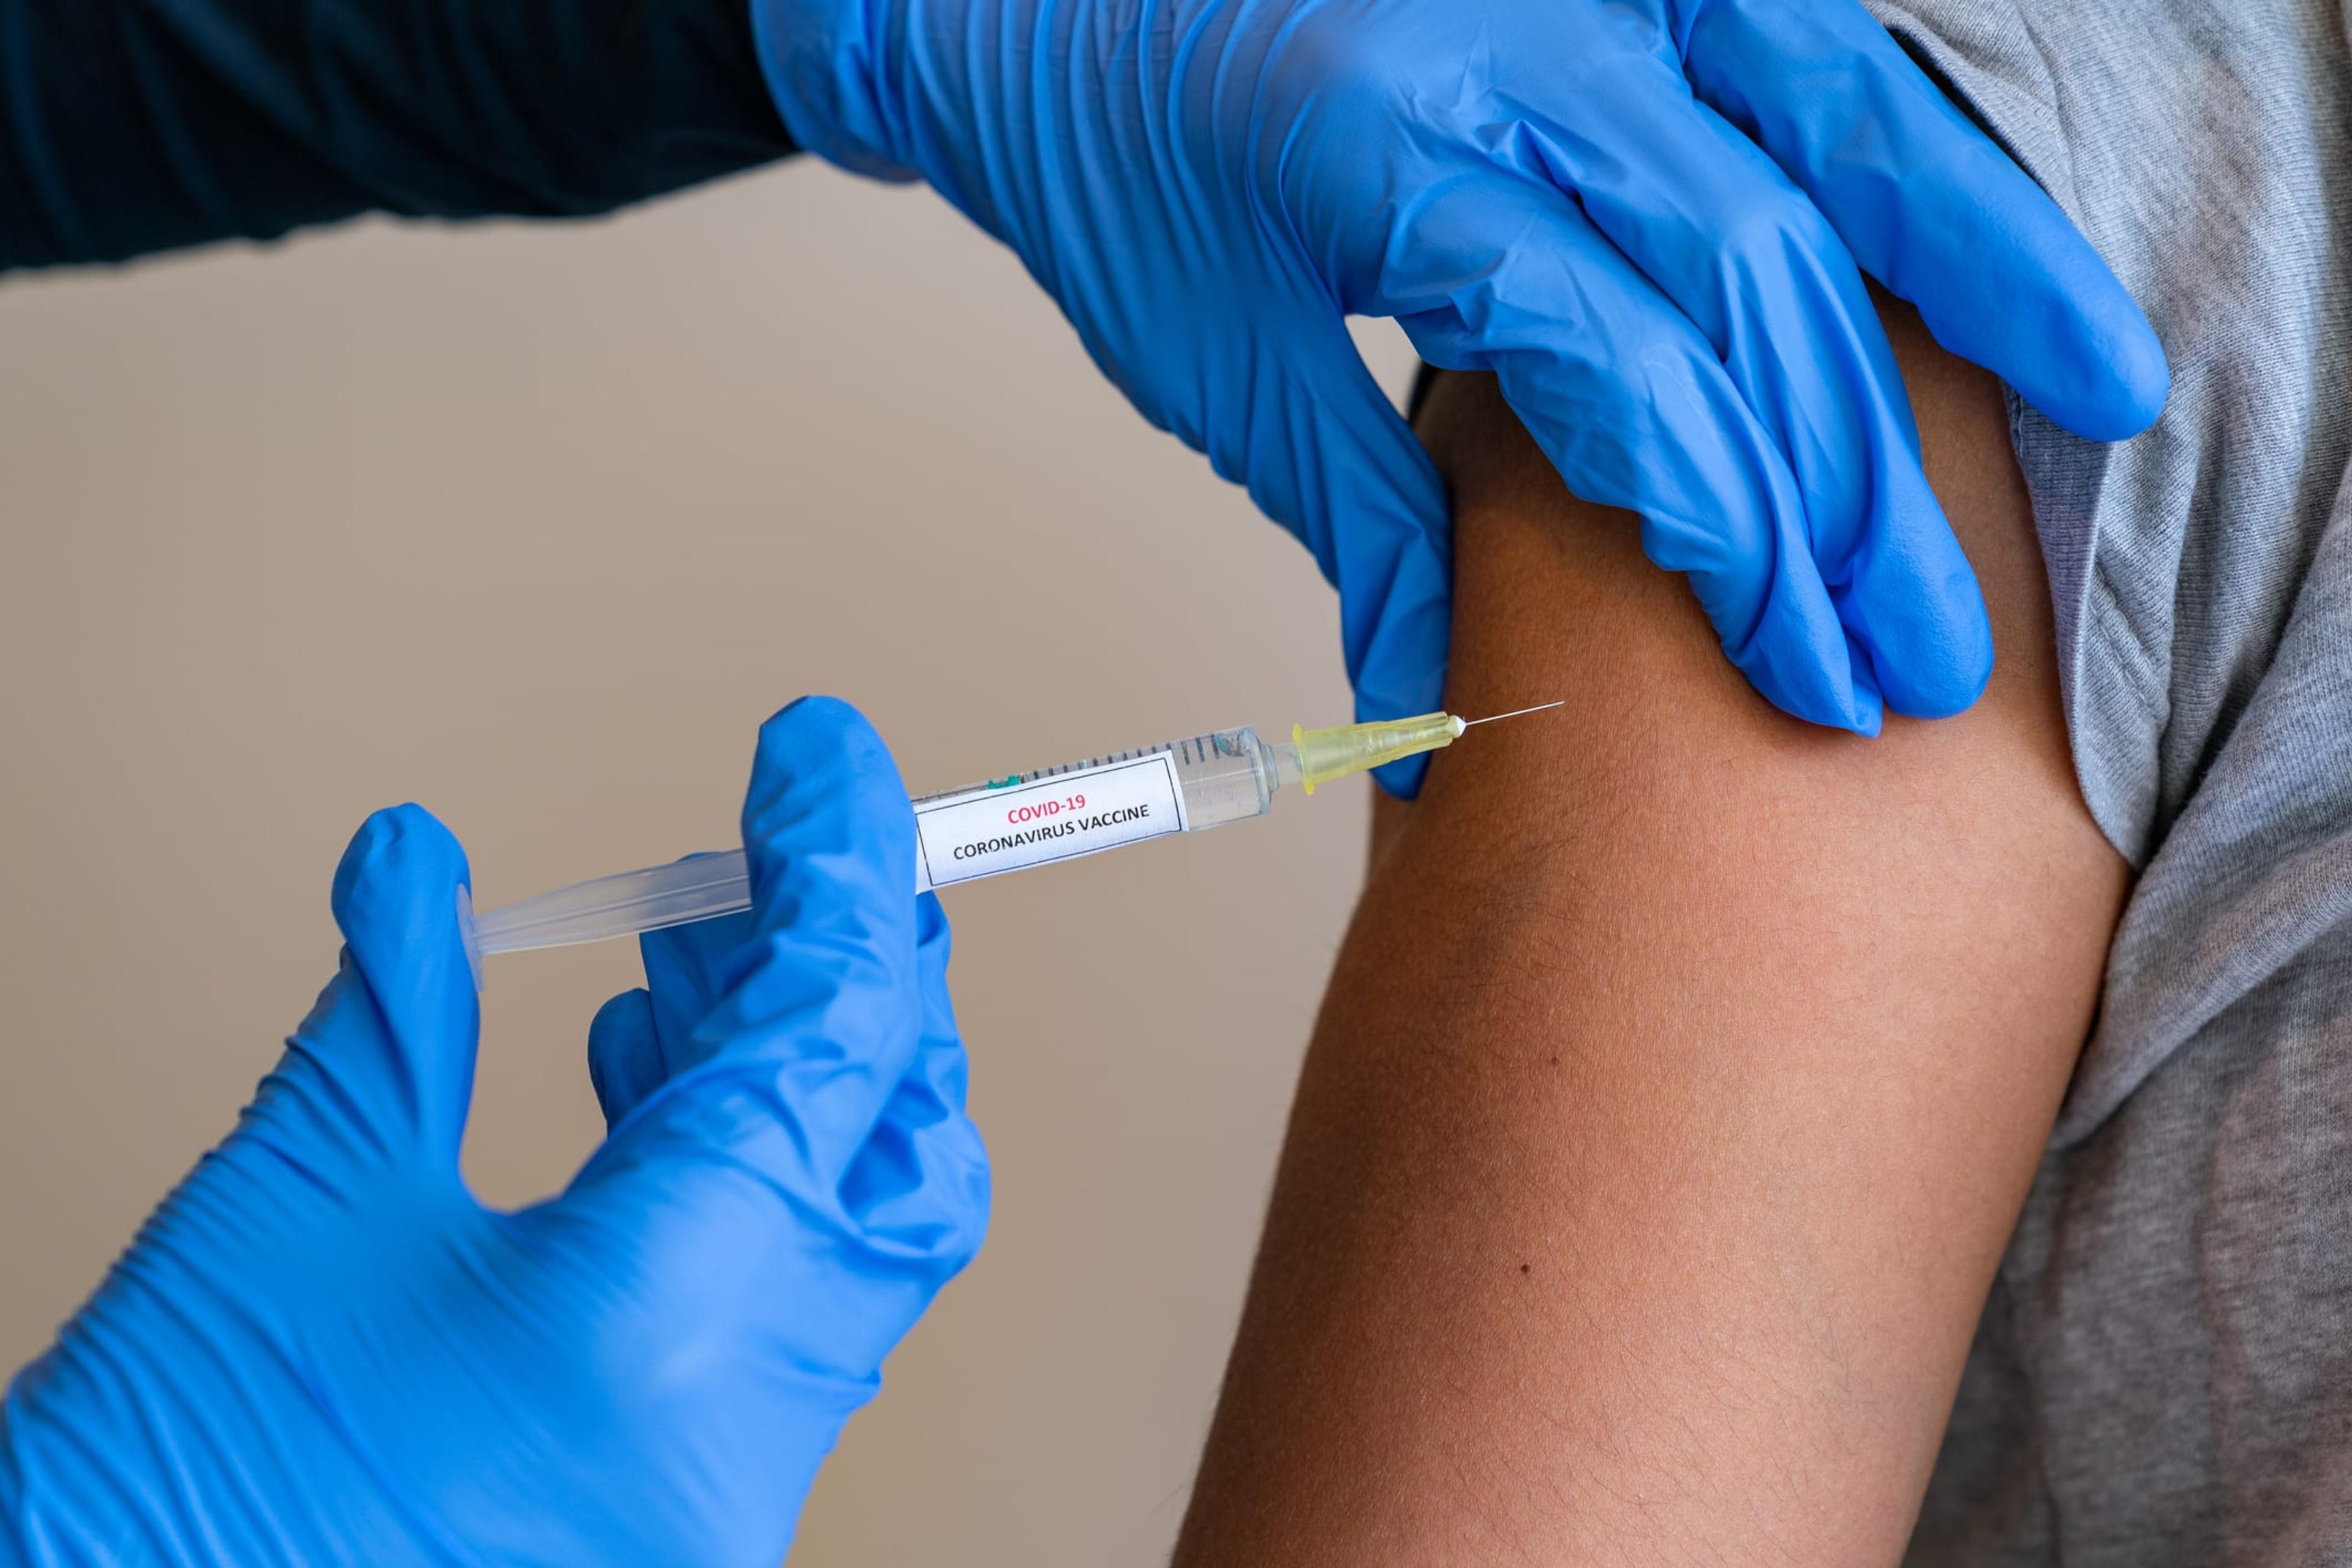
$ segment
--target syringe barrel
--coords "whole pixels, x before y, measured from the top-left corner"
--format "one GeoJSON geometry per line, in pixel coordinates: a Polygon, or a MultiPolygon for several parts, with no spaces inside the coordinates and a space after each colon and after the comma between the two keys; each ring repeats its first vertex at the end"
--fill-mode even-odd
{"type": "Polygon", "coordinates": [[[1036,770],[914,800],[918,826],[918,890],[1087,856],[1181,831],[1197,831],[1265,814],[1286,774],[1278,748],[1267,747],[1246,726],[1036,770]]]}
{"type": "Polygon", "coordinates": [[[1199,831],[1267,813],[1279,781],[1271,749],[1261,742],[1253,728],[1244,728],[1207,733],[1172,743],[1180,788],[1185,800],[1188,831],[1199,831]]]}
{"type": "Polygon", "coordinates": [[[1197,831],[1265,814],[1285,776],[1296,783],[1296,766],[1285,768],[1277,761],[1277,749],[1262,742],[1254,728],[1245,726],[1146,747],[1105,754],[917,797],[912,802],[917,812],[982,791],[1002,791],[1170,753],[1185,808],[1187,831],[1197,831]]]}
{"type": "MultiPolygon", "coordinates": [[[[686,923],[748,909],[751,902],[743,853],[738,849],[595,879],[475,917],[477,952],[489,953],[585,942],[686,923]]],[[[1148,771],[1166,779],[1154,759],[1165,758],[1181,798],[1183,828],[1194,832],[1263,815],[1281,784],[1299,781],[1297,758],[1291,747],[1266,745],[1248,726],[1039,770],[918,798],[913,803],[919,815],[972,797],[1012,800],[1024,786],[1066,780],[1082,797],[1090,778],[1128,764],[1150,764],[1148,771]]],[[[1036,858],[973,869],[967,864],[954,879],[972,879],[1071,856],[1043,828],[1037,831],[1043,852],[1036,858]]],[[[930,888],[923,853],[919,855],[916,891],[930,888]]],[[[1111,848],[1138,838],[1117,837],[1095,847],[1111,848]]]]}

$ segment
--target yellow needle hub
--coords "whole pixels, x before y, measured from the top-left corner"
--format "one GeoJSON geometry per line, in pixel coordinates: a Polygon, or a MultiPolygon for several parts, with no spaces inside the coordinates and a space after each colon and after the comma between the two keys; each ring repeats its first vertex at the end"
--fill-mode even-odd
{"type": "Polygon", "coordinates": [[[1310,731],[1294,723],[1293,740],[1298,752],[1303,789],[1311,795],[1318,784],[1407,757],[1447,746],[1467,728],[1466,721],[1442,711],[1397,721],[1353,724],[1310,731]]]}

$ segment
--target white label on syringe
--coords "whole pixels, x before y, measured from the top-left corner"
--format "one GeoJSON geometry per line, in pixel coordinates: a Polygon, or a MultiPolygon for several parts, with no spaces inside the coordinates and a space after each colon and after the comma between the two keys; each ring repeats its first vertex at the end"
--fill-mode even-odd
{"type": "Polygon", "coordinates": [[[1081,856],[1183,830],[1187,821],[1172,750],[1162,750],[1004,787],[978,789],[916,805],[919,853],[932,888],[1081,856]]]}

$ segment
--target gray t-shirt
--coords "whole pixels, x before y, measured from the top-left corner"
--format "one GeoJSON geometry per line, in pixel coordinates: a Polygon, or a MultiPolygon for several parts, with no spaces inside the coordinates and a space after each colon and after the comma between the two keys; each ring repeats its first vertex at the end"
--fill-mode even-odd
{"type": "Polygon", "coordinates": [[[2078,774],[2095,816],[2141,873],[2110,954],[2100,1016],[1991,1295],[1908,1560],[1913,1565],[2352,1563],[2352,47],[2343,0],[1870,0],[1871,7],[2064,206],[2148,312],[2174,369],[2172,401],[2152,431],[2112,447],[2079,441],[2012,400],[2013,441],[2032,499],[2055,605],[2061,681],[2078,774]]]}

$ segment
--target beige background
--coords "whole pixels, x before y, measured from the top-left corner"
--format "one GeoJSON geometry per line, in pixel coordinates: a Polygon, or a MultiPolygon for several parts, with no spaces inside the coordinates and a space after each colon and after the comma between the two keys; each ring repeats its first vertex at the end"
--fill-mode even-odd
{"type": "MultiPolygon", "coordinates": [[[[847,695],[876,718],[916,790],[1223,724],[1344,717],[1334,605],[1306,555],[1183,448],[1136,420],[1014,262],[926,193],[866,186],[814,165],[782,168],[590,226],[356,227],[265,251],[236,247],[123,271],[0,282],[0,1370],[37,1354],[159,1196],[221,1134],[333,964],[326,889],[343,841],[369,808],[414,797],[467,842],[485,904],[730,840],[754,727],[781,702],[813,689],[847,695]]],[[[1171,1541],[1236,1310],[1299,1051],[1355,884],[1365,805],[1360,787],[1282,804],[1277,819],[951,892],[957,998],[974,1060],[974,1110],[995,1155],[996,1206],[987,1249],[889,1364],[882,1398],[856,1421],[805,1515],[796,1563],[1149,1564],[1171,1541]]],[[[600,1132],[580,1048],[593,1007],[637,977],[633,945],[493,959],[467,1171],[486,1200],[511,1205],[558,1188],[600,1132]]],[[[1392,384],[1406,361],[1386,337],[1368,351],[1392,384]]]]}

